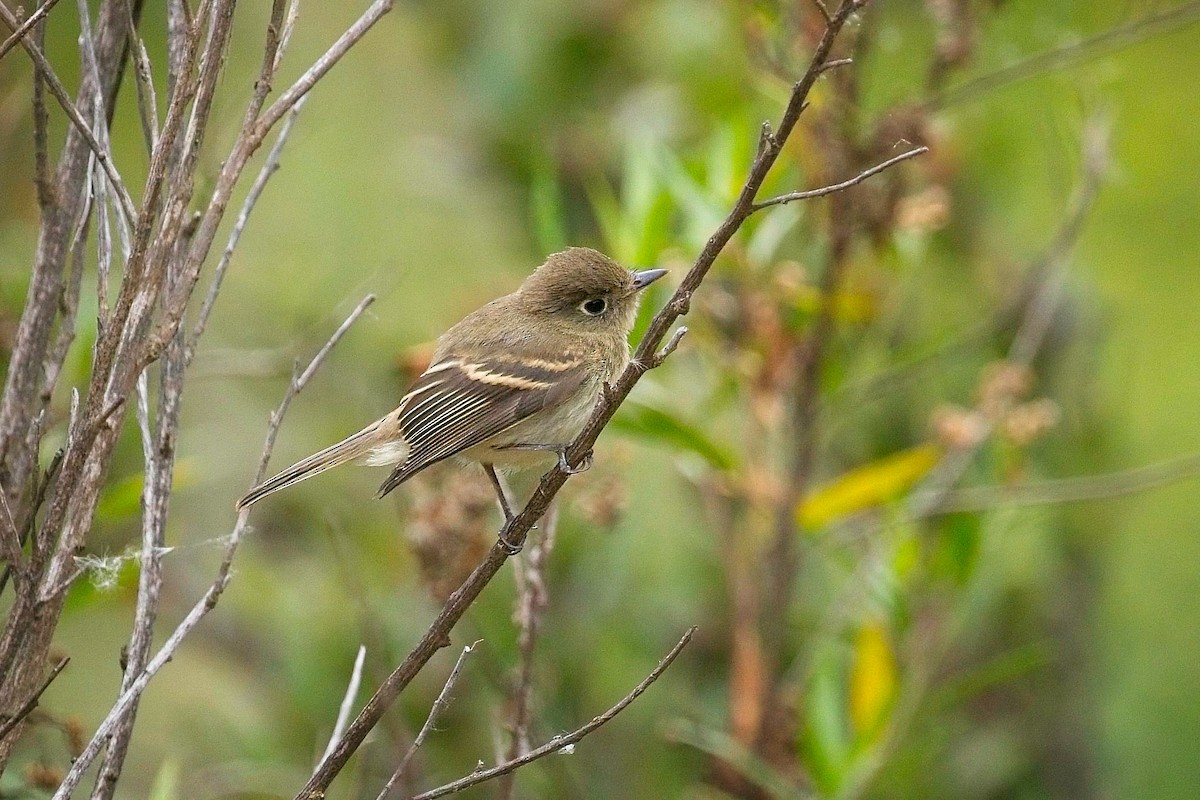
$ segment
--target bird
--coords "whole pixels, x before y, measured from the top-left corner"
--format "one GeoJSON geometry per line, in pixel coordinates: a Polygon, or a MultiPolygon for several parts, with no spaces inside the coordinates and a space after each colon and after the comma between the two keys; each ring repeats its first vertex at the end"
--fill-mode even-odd
{"type": "Polygon", "coordinates": [[[628,340],[643,289],[666,274],[666,269],[629,270],[592,248],[573,247],[550,255],[514,292],[485,304],[451,327],[438,339],[428,368],[417,378],[392,411],[352,435],[296,463],[258,485],[236,502],[239,511],[278,491],[348,462],[394,467],[377,492],[383,497],[425,468],[452,457],[479,463],[490,479],[507,523],[514,515],[496,471],[553,467],[556,462],[567,471],[582,471],[588,462],[573,470],[566,460],[566,448],[583,428],[608,385],[623,371],[631,359],[628,340]]]}

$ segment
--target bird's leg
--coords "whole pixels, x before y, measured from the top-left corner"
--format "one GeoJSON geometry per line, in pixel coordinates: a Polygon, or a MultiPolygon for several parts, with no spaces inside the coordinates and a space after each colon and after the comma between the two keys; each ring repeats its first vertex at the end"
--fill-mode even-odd
{"type": "Polygon", "coordinates": [[[507,526],[516,516],[511,508],[505,488],[493,465],[485,462],[482,466],[493,486],[505,521],[498,535],[498,539],[507,552],[511,556],[518,554],[523,547],[512,543],[504,536],[504,530],[507,526]]]}
{"type": "Polygon", "coordinates": [[[589,449],[578,466],[572,467],[567,458],[568,445],[564,445],[529,443],[514,443],[495,447],[499,450],[508,449],[541,451],[554,452],[558,457],[558,467],[565,473],[569,475],[579,474],[588,470],[593,465],[593,451],[589,449]]]}

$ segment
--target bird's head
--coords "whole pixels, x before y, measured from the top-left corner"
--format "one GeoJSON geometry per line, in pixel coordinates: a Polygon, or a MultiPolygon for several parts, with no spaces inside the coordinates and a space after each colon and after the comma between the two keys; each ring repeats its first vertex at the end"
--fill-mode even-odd
{"type": "Polygon", "coordinates": [[[535,313],[553,315],[563,322],[581,330],[618,330],[627,335],[632,327],[642,289],[666,273],[666,269],[628,270],[595,249],[574,247],[550,255],[544,263],[524,281],[517,293],[526,306],[535,313]]]}

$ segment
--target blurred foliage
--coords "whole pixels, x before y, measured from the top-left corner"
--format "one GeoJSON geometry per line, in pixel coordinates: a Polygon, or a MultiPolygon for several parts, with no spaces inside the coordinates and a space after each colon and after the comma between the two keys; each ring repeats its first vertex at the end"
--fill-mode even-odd
{"type": "MultiPolygon", "coordinates": [[[[914,521],[904,502],[979,405],[989,366],[1005,353],[1013,328],[1001,312],[1061,222],[1079,171],[1079,130],[1098,107],[1114,119],[1114,168],[1071,264],[1062,313],[1016,407],[1030,417],[986,440],[965,482],[994,484],[1103,471],[1200,448],[1190,409],[1198,382],[1200,200],[1186,177],[1200,168],[1194,97],[1200,39],[1192,27],[933,111],[921,105],[940,89],[1122,23],[1146,9],[1116,0],[1079,4],[880,0],[852,26],[862,48],[853,71],[825,76],[765,195],[836,181],[892,153],[897,141],[929,140],[934,152],[849,194],[858,220],[838,291],[827,298],[820,285],[832,255],[830,200],[773,209],[750,220],[697,296],[680,351],[644,381],[603,439],[594,469],[570,483],[547,579],[550,600],[536,654],[533,741],[579,726],[633,687],[689,624],[701,625],[695,642],[649,692],[601,733],[518,774],[516,797],[1192,797],[1200,780],[1200,582],[1194,489],[1183,485],[1128,499],[1053,508],[1004,507],[914,521]],[[820,371],[814,476],[795,507],[801,563],[791,604],[767,609],[788,635],[781,670],[783,708],[754,708],[762,679],[740,610],[766,581],[759,569],[797,435],[789,420],[796,355],[824,312],[835,324],[820,371]],[[779,713],[792,724],[785,749],[756,753],[755,726],[779,713]]],[[[813,4],[666,0],[493,2],[404,3],[316,89],[239,250],[187,391],[161,632],[167,630],[206,587],[293,358],[308,355],[367,290],[382,296],[296,405],[276,452],[280,463],[313,451],[376,417],[401,393],[416,347],[482,301],[510,288],[547,252],[569,243],[597,245],[626,263],[684,270],[736,196],[762,120],[775,118],[819,28],[813,4]]],[[[290,797],[325,745],[359,642],[368,646],[365,686],[375,685],[408,649],[496,525],[473,480],[449,466],[394,501],[370,502],[376,475],[336,472],[263,504],[225,600],[147,693],[121,797],[290,797]]],[[[73,661],[43,700],[38,726],[0,790],[38,798],[112,700],[135,595],[139,442],[127,431],[58,643],[73,661]]],[[[518,656],[507,570],[371,739],[331,797],[373,797],[421,724],[462,644],[483,639],[412,771],[423,787],[466,773],[504,748],[508,695],[518,656]]],[[[14,51],[0,70],[0,353],[6,361],[36,241],[27,63],[14,51]]],[[[353,17],[347,4],[305,4],[285,68],[298,73],[353,17]]],[[[256,70],[263,9],[244,7],[224,82],[238,99],[256,70]]],[[[135,186],[145,158],[127,84],[113,138],[135,186]]],[[[69,83],[77,76],[72,10],[52,13],[48,47],[69,83]]],[[[64,385],[82,382],[92,335],[84,325],[64,385]]],[[[144,25],[154,65],[161,66],[161,10],[148,6],[144,25]]],[[[642,326],[670,288],[656,285],[643,306],[642,326]]],[[[229,99],[216,111],[233,126],[241,110],[229,99]]]]}

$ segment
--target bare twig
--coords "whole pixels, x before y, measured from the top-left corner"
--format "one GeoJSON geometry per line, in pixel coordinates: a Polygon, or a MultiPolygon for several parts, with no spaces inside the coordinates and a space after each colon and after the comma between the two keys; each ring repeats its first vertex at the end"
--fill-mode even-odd
{"type": "MultiPolygon", "coordinates": [[[[229,582],[234,556],[247,527],[248,513],[244,509],[239,515],[227,542],[222,560],[215,578],[203,597],[194,605],[142,671],[123,691],[72,766],[54,795],[54,800],[67,800],[75,790],[84,773],[94,761],[112,733],[134,706],[155,674],[167,663],[183,641],[210,610],[215,607],[229,582]]],[[[265,473],[279,428],[292,401],[308,382],[349,328],[375,299],[373,295],[368,295],[356,307],[313,358],[305,370],[294,377],[279,406],[271,416],[262,454],[252,484],[260,482],[265,473]]]]}
{"type": "Polygon", "coordinates": [[[753,204],[752,208],[756,211],[776,205],[785,205],[791,202],[818,197],[835,193],[851,187],[901,162],[929,152],[929,148],[925,146],[920,146],[878,164],[845,181],[816,189],[789,193],[753,204]]]}
{"type": "MultiPolygon", "coordinates": [[[[529,750],[529,723],[533,684],[534,652],[539,632],[542,614],[548,602],[548,594],[545,583],[544,566],[554,545],[558,522],[558,503],[553,503],[548,510],[542,524],[542,534],[526,552],[526,558],[516,560],[517,592],[518,596],[515,616],[519,631],[518,644],[520,659],[517,678],[512,695],[511,741],[504,760],[511,761],[529,750]]],[[[512,797],[514,773],[503,775],[496,796],[502,800],[512,797]]]]}
{"type": "Polygon", "coordinates": [[[289,45],[298,17],[300,5],[299,0],[290,0],[286,13],[283,28],[279,38],[279,42],[275,57],[273,68],[276,72],[289,45]]]}
{"type": "Polygon", "coordinates": [[[450,694],[461,672],[466,658],[482,640],[477,641],[464,647],[434,703],[422,727],[395,770],[375,800],[385,800],[403,776],[416,752],[433,729],[438,718],[449,704],[452,698],[450,694]]]}
{"type": "Polygon", "coordinates": [[[1007,85],[1070,67],[1088,60],[1102,56],[1157,35],[1179,29],[1200,21],[1200,2],[1194,0],[1163,12],[1152,14],[1071,44],[1034,55],[1003,68],[967,81],[934,95],[926,103],[930,109],[939,109],[967,101],[1007,85]]]}
{"type": "Polygon", "coordinates": [[[326,758],[336,742],[343,734],[360,687],[366,652],[365,644],[359,646],[346,691],[340,706],[331,735],[321,759],[326,758]]]}
{"type": "MultiPolygon", "coordinates": [[[[66,113],[72,123],[82,135],[102,167],[119,199],[122,209],[128,218],[133,219],[136,215],[136,208],[121,178],[108,154],[98,141],[96,137],[46,58],[41,48],[28,35],[22,35],[18,40],[34,62],[36,68],[42,75],[55,98],[66,113]]],[[[15,14],[4,3],[0,2],[0,19],[15,31],[21,27],[15,14]]]]}
{"type": "Polygon", "coordinates": [[[57,3],[59,0],[48,0],[38,7],[27,19],[16,28],[13,33],[0,44],[0,58],[1,60],[30,30],[41,21],[57,3]]]}
{"type": "Polygon", "coordinates": [[[617,716],[661,676],[691,639],[697,628],[693,627],[688,629],[679,641],[662,659],[653,671],[616,704],[581,727],[565,735],[555,737],[545,744],[520,757],[488,769],[481,769],[448,784],[415,796],[411,800],[430,800],[452,794],[499,776],[507,774],[527,764],[554,753],[571,752],[576,743],[617,716]]]}
{"type": "MultiPolygon", "coordinates": [[[[844,0],[818,43],[806,72],[797,83],[774,134],[762,136],[746,180],[731,210],[708,241],[666,305],[652,319],[627,368],[606,390],[600,404],[566,453],[566,470],[559,464],[544,475],[522,511],[507,522],[501,532],[501,539],[519,547],[571,474],[570,470],[581,463],[630,391],[654,361],[657,351],[677,319],[689,309],[690,299],[732,237],[755,211],[753,206],[760,189],[802,113],[809,92],[818,78],[835,40],[850,15],[863,7],[863,0],[844,0]]],[[[507,547],[498,542],[450,598],[404,661],[393,671],[364,706],[333,753],[295,797],[299,800],[319,799],[389,706],[436,652],[449,644],[449,632],[510,556],[507,547]]]]}
{"type": "MultiPolygon", "coordinates": [[[[176,443],[185,371],[182,337],[180,333],[172,343],[162,364],[159,383],[159,401],[153,429],[151,423],[146,372],[139,377],[137,415],[142,436],[145,477],[142,497],[143,517],[138,592],[133,629],[126,649],[123,668],[122,691],[129,687],[142,672],[150,655],[162,584],[162,558],[166,541],[166,528],[175,464],[176,443]]],[[[109,742],[92,795],[92,800],[110,800],[115,792],[132,736],[138,705],[136,700],[117,726],[109,742]]]]}
{"type": "MultiPolygon", "coordinates": [[[[50,213],[55,204],[55,192],[50,177],[48,149],[48,116],[45,103],[45,81],[40,72],[35,69],[34,74],[33,99],[34,138],[35,154],[35,181],[39,205],[44,224],[49,221],[50,213]]],[[[35,36],[39,46],[44,47],[45,24],[39,24],[35,32],[35,36]]]]}
{"type": "Polygon", "coordinates": [[[1000,507],[1056,504],[1113,498],[1146,491],[1200,475],[1200,454],[1192,454],[1179,458],[1110,473],[1051,480],[1005,486],[982,486],[959,489],[948,493],[939,505],[938,510],[942,513],[986,510],[1000,507]]]}
{"type": "Polygon", "coordinates": [[[263,112],[256,127],[256,135],[261,139],[283,116],[290,109],[297,104],[332,67],[385,15],[392,9],[395,0],[375,0],[365,13],[342,34],[334,43],[295,83],[282,93],[280,97],[263,112]]]}
{"type": "Polygon", "coordinates": [[[63,657],[51,670],[39,687],[33,694],[12,716],[7,718],[0,726],[0,741],[4,740],[13,729],[36,708],[42,695],[67,665],[70,661],[70,657],[63,657]]]}
{"type": "Polygon", "coordinates": [[[148,152],[152,155],[157,145],[159,126],[157,94],[154,87],[151,63],[143,41],[134,22],[132,8],[127,4],[129,19],[130,43],[134,58],[135,66],[134,70],[137,92],[139,115],[148,152]]]}
{"type": "Polygon", "coordinates": [[[205,329],[220,290],[225,275],[237,245],[246,226],[253,209],[273,174],[279,169],[282,152],[304,103],[303,98],[289,112],[274,144],[247,195],[229,236],[226,246],[214,271],[212,279],[187,345],[185,361],[190,364],[195,353],[195,349],[205,329]]]}

